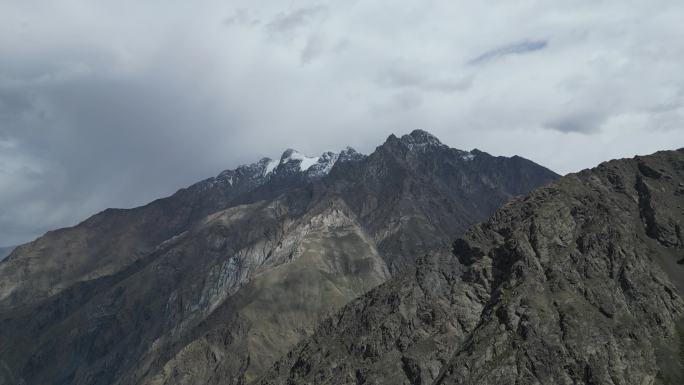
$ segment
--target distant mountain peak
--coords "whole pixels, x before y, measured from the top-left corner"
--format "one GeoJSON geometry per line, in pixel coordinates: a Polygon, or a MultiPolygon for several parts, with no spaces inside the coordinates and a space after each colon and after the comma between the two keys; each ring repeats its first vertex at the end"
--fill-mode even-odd
{"type": "Polygon", "coordinates": [[[402,141],[406,141],[414,143],[431,144],[442,145],[441,141],[437,137],[426,131],[421,129],[417,129],[408,134],[401,137],[402,141]]]}
{"type": "Polygon", "coordinates": [[[438,138],[428,132],[423,130],[417,129],[406,135],[403,135],[400,140],[404,145],[411,147],[424,147],[441,146],[445,146],[438,138]]]}
{"type": "Polygon", "coordinates": [[[289,148],[282,153],[280,160],[282,162],[286,162],[290,160],[294,157],[298,157],[301,153],[295,149],[289,148]]]}
{"type": "Polygon", "coordinates": [[[393,134],[388,137],[385,144],[395,148],[402,147],[412,151],[418,150],[423,151],[434,148],[447,148],[448,146],[444,145],[437,137],[426,131],[417,128],[410,133],[404,135],[399,138],[393,134]]]}
{"type": "Polygon", "coordinates": [[[358,152],[353,148],[349,146],[345,147],[340,153],[339,156],[338,161],[346,162],[347,161],[355,161],[360,160],[365,158],[365,155],[362,154],[358,152]]]}

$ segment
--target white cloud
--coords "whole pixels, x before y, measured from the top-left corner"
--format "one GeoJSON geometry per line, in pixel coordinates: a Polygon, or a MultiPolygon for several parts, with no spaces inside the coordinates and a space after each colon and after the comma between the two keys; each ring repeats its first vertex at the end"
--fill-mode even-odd
{"type": "Polygon", "coordinates": [[[429,130],[454,147],[525,156],[563,173],[594,165],[601,160],[684,146],[684,72],[684,45],[677,44],[684,32],[684,3],[677,0],[488,1],[471,3],[438,1],[348,2],[302,1],[224,2],[140,1],[96,2],[81,0],[57,0],[49,2],[9,0],[0,5],[0,144],[0,183],[7,188],[0,195],[0,207],[17,207],[0,215],[0,245],[27,240],[47,228],[72,224],[107,206],[138,205],[226,168],[294,147],[310,155],[351,145],[368,152],[393,132],[400,134],[418,128],[429,130]],[[26,222],[22,209],[36,219],[26,222]]]}

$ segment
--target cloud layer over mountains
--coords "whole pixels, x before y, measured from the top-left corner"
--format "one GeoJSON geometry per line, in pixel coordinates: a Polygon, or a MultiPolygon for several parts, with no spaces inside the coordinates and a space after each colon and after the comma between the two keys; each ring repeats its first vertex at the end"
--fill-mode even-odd
{"type": "Polygon", "coordinates": [[[632,1],[490,1],[474,3],[439,1],[415,2],[236,1],[226,2],[139,1],[98,2],[82,0],[32,1],[8,0],[0,8],[0,246],[27,241],[49,229],[73,224],[106,206],[131,207],[223,170],[265,156],[277,157],[284,148],[293,147],[312,155],[350,145],[365,153],[391,133],[403,134],[417,128],[429,130],[450,146],[469,150],[476,147],[495,154],[524,156],[562,173],[579,170],[606,159],[684,146],[684,74],[681,70],[684,2],[676,0],[632,1]]]}

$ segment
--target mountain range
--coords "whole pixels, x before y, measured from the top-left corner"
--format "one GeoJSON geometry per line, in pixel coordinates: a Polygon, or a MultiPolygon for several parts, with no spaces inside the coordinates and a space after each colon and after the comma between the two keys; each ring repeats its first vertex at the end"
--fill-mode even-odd
{"type": "Polygon", "coordinates": [[[277,161],[268,158],[224,172],[142,207],[128,210],[108,209],[73,227],[49,232],[39,239],[16,248],[0,267],[0,383],[51,384],[98,384],[251,383],[301,339],[312,334],[317,324],[352,300],[414,265],[422,255],[445,253],[455,235],[491,214],[496,208],[513,197],[556,179],[558,175],[521,157],[495,157],[477,150],[468,152],[450,148],[425,131],[415,131],[400,138],[392,135],[370,155],[362,155],[350,148],[309,158],[289,148],[277,161]]]}
{"type": "Polygon", "coordinates": [[[348,148],[311,157],[288,148],[281,156],[228,170],[140,208],[106,210],[71,228],[56,230],[17,248],[0,265],[0,384],[509,384],[684,384],[683,284],[684,150],[608,162],[594,169],[562,177],[522,157],[497,157],[478,150],[464,151],[448,147],[426,131],[417,130],[400,138],[393,135],[367,156],[348,148]]]}

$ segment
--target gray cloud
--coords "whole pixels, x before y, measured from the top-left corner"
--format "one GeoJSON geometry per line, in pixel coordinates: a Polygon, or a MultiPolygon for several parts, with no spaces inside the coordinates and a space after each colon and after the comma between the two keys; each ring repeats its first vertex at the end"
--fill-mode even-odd
{"type": "Polygon", "coordinates": [[[266,26],[270,33],[276,35],[289,35],[298,29],[307,25],[326,14],[328,9],[326,6],[320,5],[312,5],[289,10],[284,12],[280,12],[273,20],[269,22],[266,26]]]}
{"type": "Polygon", "coordinates": [[[52,228],[73,225],[105,207],[134,207],[226,169],[267,156],[276,157],[288,146],[313,154],[350,145],[369,153],[391,133],[402,134],[416,128],[428,129],[449,145],[463,149],[480,148],[496,154],[525,156],[563,173],[591,166],[606,159],[684,146],[684,75],[681,70],[684,48],[673,44],[684,32],[680,19],[684,3],[674,0],[627,4],[619,0],[567,4],[537,0],[529,4],[440,2],[418,5],[410,1],[325,3],[301,1],[284,8],[282,2],[206,1],[200,5],[181,2],[159,3],[128,0],[96,4],[84,0],[3,2],[0,6],[0,215],[0,245],[25,242],[52,228]],[[515,43],[501,46],[502,36],[515,43]]]}
{"type": "Polygon", "coordinates": [[[605,122],[607,116],[603,116],[599,113],[590,111],[585,111],[585,112],[560,116],[551,121],[544,123],[543,127],[566,133],[589,133],[598,131],[605,122]]]}
{"type": "Polygon", "coordinates": [[[400,68],[391,68],[380,73],[377,78],[378,84],[385,87],[394,88],[413,88],[426,91],[445,92],[447,93],[467,90],[472,84],[473,78],[470,76],[462,76],[459,78],[457,74],[450,74],[441,76],[430,73],[426,73],[415,69],[411,70],[400,68]]]}
{"type": "Polygon", "coordinates": [[[325,47],[319,35],[313,35],[309,37],[309,38],[301,54],[301,61],[305,64],[310,62],[316,58],[322,55],[325,51],[325,47]]]}
{"type": "Polygon", "coordinates": [[[227,26],[256,26],[261,24],[261,20],[257,16],[252,14],[249,9],[245,8],[239,8],[234,11],[232,15],[224,19],[223,23],[227,26]]]}
{"type": "Polygon", "coordinates": [[[549,43],[544,40],[526,40],[524,41],[518,42],[502,46],[486,52],[470,60],[468,63],[472,65],[477,64],[482,64],[505,56],[526,54],[545,49],[549,43]]]}
{"type": "Polygon", "coordinates": [[[348,46],[348,42],[344,38],[333,43],[325,39],[325,37],[320,34],[310,34],[304,47],[301,52],[300,58],[302,64],[307,64],[327,54],[338,54],[345,50],[348,46]]]}

